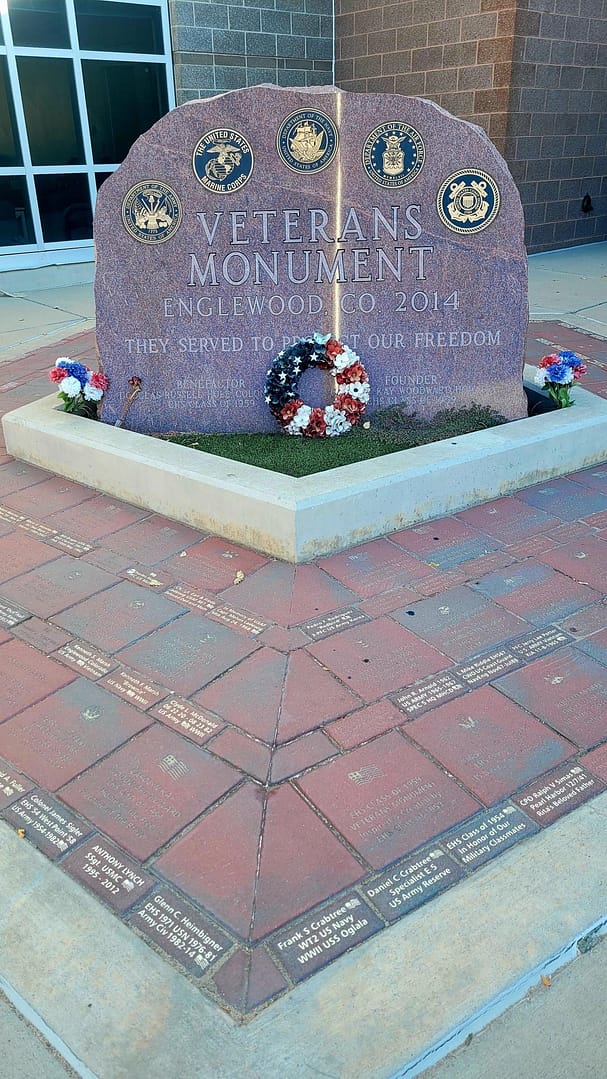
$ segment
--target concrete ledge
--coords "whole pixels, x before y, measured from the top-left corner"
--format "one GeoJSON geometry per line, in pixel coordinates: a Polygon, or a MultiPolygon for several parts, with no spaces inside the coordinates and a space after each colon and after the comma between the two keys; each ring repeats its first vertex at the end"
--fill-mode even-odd
{"type": "Polygon", "coordinates": [[[73,880],[0,821],[0,925],[2,929],[1,969],[15,1000],[28,1002],[30,1022],[36,1012],[56,1034],[56,1043],[67,1047],[80,1075],[102,1079],[161,1079],[165,1077],[231,1079],[324,1075],[350,1079],[411,1079],[522,997],[534,983],[576,955],[576,941],[605,922],[604,852],[607,841],[607,792],[504,854],[446,893],[363,944],[280,999],[248,1024],[239,1026],[73,880]]]}
{"type": "MultiPolygon", "coordinates": [[[[139,434],[71,416],[59,409],[54,395],[6,414],[3,421],[7,451],[14,456],[133,504],[292,562],[303,562],[426,520],[433,519],[603,461],[607,455],[607,402],[576,386],[574,408],[543,414],[502,426],[297,479],[164,442],[139,434]]],[[[535,368],[526,368],[526,375],[531,379],[535,368]]]]}

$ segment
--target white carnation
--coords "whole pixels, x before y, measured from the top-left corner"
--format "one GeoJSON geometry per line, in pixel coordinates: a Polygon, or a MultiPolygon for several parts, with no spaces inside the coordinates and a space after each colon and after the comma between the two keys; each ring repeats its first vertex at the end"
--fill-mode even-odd
{"type": "Polygon", "coordinates": [[[94,401],[99,401],[103,395],[103,390],[95,387],[87,383],[84,387],[83,391],[84,399],[94,401]]]}
{"type": "Polygon", "coordinates": [[[82,388],[78,379],[73,376],[68,376],[59,383],[58,389],[60,393],[64,393],[67,397],[74,398],[80,394],[82,388]]]}
{"type": "Polygon", "coordinates": [[[547,375],[545,369],[539,367],[536,371],[534,378],[534,383],[542,388],[544,386],[547,380],[547,375]]]}
{"type": "Polygon", "coordinates": [[[302,429],[308,424],[312,410],[311,406],[301,405],[286,429],[290,434],[301,434],[302,429]]]}

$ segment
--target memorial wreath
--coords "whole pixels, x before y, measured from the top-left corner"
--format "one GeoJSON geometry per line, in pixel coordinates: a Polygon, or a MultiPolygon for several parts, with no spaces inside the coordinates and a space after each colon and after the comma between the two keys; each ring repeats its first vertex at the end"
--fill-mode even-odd
{"type": "Polygon", "coordinates": [[[333,437],[346,433],[360,421],[370,397],[370,389],[368,375],[357,354],[347,346],[327,335],[315,333],[309,338],[303,338],[277,355],[267,373],[265,383],[265,401],[276,420],[288,434],[312,437],[333,437]],[[328,370],[335,378],[337,386],[334,401],[324,408],[305,405],[298,392],[299,380],[304,371],[312,367],[328,370]]]}

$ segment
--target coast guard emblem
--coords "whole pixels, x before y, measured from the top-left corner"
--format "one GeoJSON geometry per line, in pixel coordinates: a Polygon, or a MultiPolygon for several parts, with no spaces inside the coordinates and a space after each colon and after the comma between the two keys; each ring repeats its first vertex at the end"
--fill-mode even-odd
{"type": "Polygon", "coordinates": [[[122,219],[124,227],[133,238],[146,244],[156,244],[165,242],[175,234],[181,223],[183,214],[179,197],[172,187],[161,181],[147,180],[139,183],[130,188],[122,202],[122,219]]]}
{"type": "Polygon", "coordinates": [[[331,164],[337,151],[339,138],[336,126],[329,116],[317,110],[306,109],[297,111],[289,115],[281,124],[277,134],[276,145],[278,154],[285,165],[294,172],[320,172],[331,164]]]}
{"type": "Polygon", "coordinates": [[[399,121],[391,121],[376,127],[368,136],[363,146],[362,159],[363,166],[368,176],[378,185],[389,188],[399,188],[411,183],[421,171],[425,158],[425,149],[423,141],[418,131],[406,123],[399,121]]]}
{"type": "Polygon", "coordinates": [[[471,234],[481,231],[490,225],[498,214],[500,203],[500,194],[498,186],[490,175],[480,170],[462,170],[449,176],[440,187],[437,197],[437,211],[442,222],[452,231],[463,234],[471,234]]]}
{"type": "Polygon", "coordinates": [[[194,149],[192,163],[196,178],[206,190],[215,193],[231,193],[237,191],[245,185],[250,178],[253,170],[253,151],[247,139],[237,131],[230,129],[216,129],[203,135],[194,149]]]}

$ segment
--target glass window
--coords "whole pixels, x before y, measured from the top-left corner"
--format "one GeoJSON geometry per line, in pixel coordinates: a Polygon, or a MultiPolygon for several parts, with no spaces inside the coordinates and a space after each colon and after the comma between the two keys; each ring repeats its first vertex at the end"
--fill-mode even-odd
{"type": "Polygon", "coordinates": [[[112,172],[96,172],[95,177],[96,185],[98,191],[102,185],[112,174],[112,172]]]}
{"type": "Polygon", "coordinates": [[[84,156],[74,81],[72,61],[67,59],[40,57],[19,57],[17,63],[31,156],[33,165],[49,165],[84,164],[84,156]]]}
{"type": "Polygon", "coordinates": [[[10,87],[7,61],[5,56],[0,56],[0,166],[22,165],[22,159],[14,113],[10,87]]]}
{"type": "Polygon", "coordinates": [[[14,44],[20,46],[47,48],[69,48],[70,44],[65,9],[65,0],[8,0],[9,15],[14,44]]]}
{"type": "Polygon", "coordinates": [[[159,8],[146,5],[123,3],[119,4],[111,3],[106,0],[75,0],[75,9],[80,45],[82,49],[98,52],[127,52],[145,54],[163,54],[163,42],[161,12],[159,8]]]}
{"type": "Polygon", "coordinates": [[[35,182],[44,240],[46,242],[88,239],[92,237],[92,217],[88,182],[86,174],[68,174],[66,175],[45,175],[36,177],[35,182]]]}
{"type": "Polygon", "coordinates": [[[94,162],[98,164],[122,162],[134,141],[168,110],[165,65],[117,61],[91,60],[83,62],[83,74],[94,162]]]}
{"type": "Polygon", "coordinates": [[[25,177],[11,177],[1,176],[0,181],[0,248],[34,243],[34,231],[32,221],[25,177]]]}

